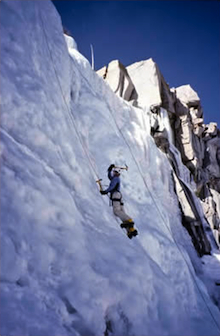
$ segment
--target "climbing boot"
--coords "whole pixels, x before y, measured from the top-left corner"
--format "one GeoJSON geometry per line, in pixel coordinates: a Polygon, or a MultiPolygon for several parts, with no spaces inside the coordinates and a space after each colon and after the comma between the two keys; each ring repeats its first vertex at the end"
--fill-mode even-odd
{"type": "Polygon", "coordinates": [[[122,221],[124,222],[120,224],[121,228],[132,228],[134,225],[134,223],[132,219],[130,219],[126,221],[122,221]]]}
{"type": "Polygon", "coordinates": [[[129,228],[127,230],[127,235],[131,240],[132,237],[137,235],[138,234],[137,230],[133,227],[129,228]]]}

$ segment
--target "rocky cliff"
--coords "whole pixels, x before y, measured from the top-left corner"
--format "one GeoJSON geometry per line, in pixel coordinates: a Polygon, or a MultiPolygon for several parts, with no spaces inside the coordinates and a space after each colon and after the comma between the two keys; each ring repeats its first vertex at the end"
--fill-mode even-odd
{"type": "Polygon", "coordinates": [[[170,88],[166,82],[157,65],[151,58],[147,60],[138,62],[126,67],[122,65],[119,61],[113,61],[98,71],[97,72],[109,85],[116,94],[133,105],[145,111],[150,115],[150,120],[151,134],[154,138],[156,144],[167,156],[173,168],[173,175],[180,206],[182,213],[182,222],[189,232],[192,238],[194,244],[199,254],[202,255],[210,252],[210,245],[201,223],[204,218],[212,230],[214,235],[216,243],[219,247],[220,237],[220,133],[216,123],[204,124],[203,112],[200,100],[197,94],[190,85],[185,85],[175,88],[170,88]],[[180,152],[182,163],[186,166],[189,171],[191,183],[193,183],[193,194],[185,184],[178,169],[177,159],[175,153],[176,148],[180,152]],[[197,211],[195,195],[198,198],[202,205],[204,213],[202,214],[197,211]],[[169,124],[166,125],[163,117],[165,112],[168,116],[169,124]]]}

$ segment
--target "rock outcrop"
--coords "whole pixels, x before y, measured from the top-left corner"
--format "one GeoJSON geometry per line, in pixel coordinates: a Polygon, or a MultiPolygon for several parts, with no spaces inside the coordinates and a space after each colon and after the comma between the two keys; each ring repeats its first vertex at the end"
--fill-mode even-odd
{"type": "Polygon", "coordinates": [[[185,85],[175,88],[170,89],[159,69],[157,65],[151,58],[147,60],[138,62],[131,65],[126,68],[118,61],[113,61],[107,66],[101,69],[97,72],[110,86],[115,93],[133,105],[144,110],[149,113],[149,117],[151,129],[151,134],[154,138],[156,144],[167,156],[173,168],[174,172],[175,189],[178,197],[183,217],[183,224],[187,229],[191,236],[196,249],[200,255],[209,253],[211,248],[204,229],[204,221],[211,227],[217,245],[220,245],[220,132],[216,123],[204,124],[203,116],[203,112],[198,94],[194,91],[190,85],[185,85]],[[188,168],[192,180],[194,188],[193,192],[199,199],[203,209],[203,216],[200,215],[194,200],[192,193],[181,177],[178,171],[178,164],[171,148],[173,144],[180,152],[182,163],[188,168]],[[168,116],[169,124],[169,128],[164,122],[164,115],[168,116]]]}
{"type": "Polygon", "coordinates": [[[114,92],[119,96],[128,101],[132,101],[136,102],[137,97],[137,93],[134,85],[130,77],[126,68],[117,60],[110,62],[109,65],[104,67],[98,71],[96,72],[101,76],[102,76],[108,83],[114,92]]]}

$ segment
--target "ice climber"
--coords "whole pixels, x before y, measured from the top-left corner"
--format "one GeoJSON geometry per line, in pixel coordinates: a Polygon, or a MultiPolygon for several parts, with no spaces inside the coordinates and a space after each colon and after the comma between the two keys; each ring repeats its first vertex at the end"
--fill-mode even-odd
{"type": "Polygon", "coordinates": [[[127,229],[127,233],[129,238],[133,236],[137,235],[137,230],[134,229],[134,223],[131,217],[125,213],[123,200],[122,195],[120,191],[120,169],[116,168],[114,164],[111,164],[108,169],[108,177],[110,181],[109,187],[105,190],[100,190],[100,193],[103,195],[110,193],[110,198],[112,202],[113,209],[114,215],[118,217],[122,220],[121,227],[127,229]]]}

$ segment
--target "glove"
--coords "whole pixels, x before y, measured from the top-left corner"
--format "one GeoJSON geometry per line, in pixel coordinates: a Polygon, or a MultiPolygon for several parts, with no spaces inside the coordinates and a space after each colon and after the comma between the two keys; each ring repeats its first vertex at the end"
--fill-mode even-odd
{"type": "Polygon", "coordinates": [[[111,164],[108,169],[108,173],[109,172],[116,166],[113,164],[111,164]]]}
{"type": "Polygon", "coordinates": [[[100,193],[103,195],[107,194],[107,192],[102,190],[100,190],[100,193]]]}

